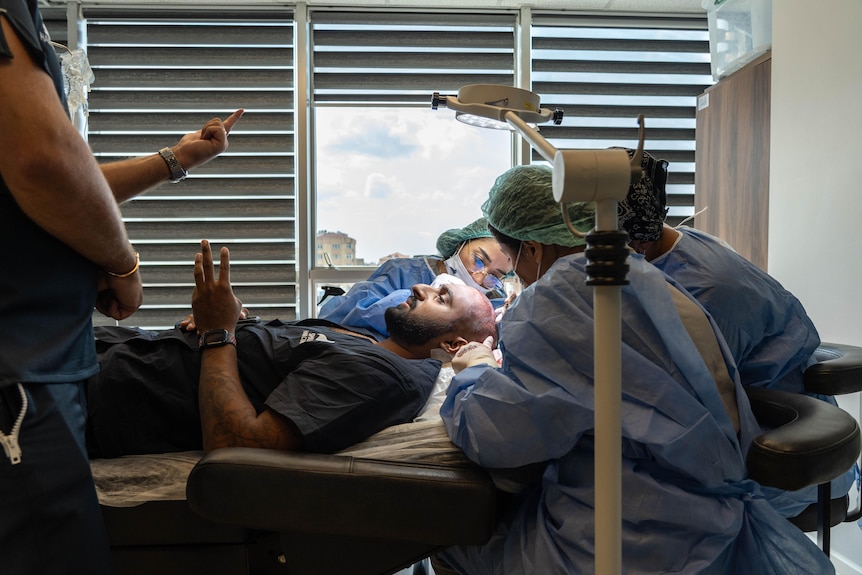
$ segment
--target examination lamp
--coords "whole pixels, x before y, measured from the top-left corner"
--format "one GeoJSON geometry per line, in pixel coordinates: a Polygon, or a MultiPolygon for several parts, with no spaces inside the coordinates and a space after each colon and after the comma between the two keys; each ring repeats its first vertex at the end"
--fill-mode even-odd
{"type": "Polygon", "coordinates": [[[457,120],[473,125],[516,130],[546,160],[553,165],[552,183],[554,199],[561,204],[563,217],[573,234],[585,236],[570,223],[566,204],[570,202],[596,202],[596,227],[586,235],[587,284],[594,286],[595,454],[595,513],[596,575],[617,575],[622,572],[621,559],[621,308],[620,286],[627,284],[627,234],[618,230],[617,203],[626,197],[629,186],[640,181],[644,133],[643,115],[639,116],[638,148],[632,159],[624,149],[584,150],[557,150],[531,125],[551,121],[555,124],[562,123],[563,111],[541,108],[538,95],[526,90],[507,86],[477,84],[462,87],[456,96],[432,95],[432,109],[444,106],[455,111],[457,120]]]}

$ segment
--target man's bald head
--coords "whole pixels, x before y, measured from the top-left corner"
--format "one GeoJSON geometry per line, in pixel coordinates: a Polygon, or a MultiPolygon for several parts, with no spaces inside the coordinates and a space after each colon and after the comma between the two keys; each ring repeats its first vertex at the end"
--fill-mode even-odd
{"type": "Polygon", "coordinates": [[[497,333],[493,306],[484,294],[472,287],[456,284],[445,284],[437,288],[418,283],[413,289],[413,294],[402,304],[386,310],[385,318],[391,339],[403,347],[413,349],[422,348],[426,349],[441,348],[453,354],[462,345],[471,341],[482,341],[490,335],[496,341],[497,333]]]}

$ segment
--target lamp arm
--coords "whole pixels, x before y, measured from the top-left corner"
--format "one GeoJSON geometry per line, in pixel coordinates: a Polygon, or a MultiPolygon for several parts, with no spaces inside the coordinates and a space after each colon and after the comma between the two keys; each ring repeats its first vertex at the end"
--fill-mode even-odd
{"type": "Polygon", "coordinates": [[[631,179],[630,184],[633,185],[637,184],[643,176],[643,171],[641,167],[642,163],[645,136],[644,115],[639,113],[637,120],[639,128],[638,137],[638,146],[631,160],[631,179]]]}
{"type": "Polygon", "coordinates": [[[506,111],[502,118],[511,126],[523,137],[527,140],[534,149],[539,152],[544,159],[553,164],[556,155],[558,150],[543,137],[539,134],[538,130],[532,127],[518,116],[514,111],[506,111]]]}

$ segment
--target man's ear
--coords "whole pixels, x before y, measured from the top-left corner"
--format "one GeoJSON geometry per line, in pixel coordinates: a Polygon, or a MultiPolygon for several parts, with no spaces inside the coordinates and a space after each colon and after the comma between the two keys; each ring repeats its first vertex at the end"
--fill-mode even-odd
{"type": "Polygon", "coordinates": [[[462,337],[458,337],[453,340],[445,341],[440,342],[440,346],[443,350],[452,355],[456,354],[461,348],[469,342],[464,338],[462,337]]]}
{"type": "Polygon", "coordinates": [[[543,247],[541,243],[530,240],[523,241],[524,249],[522,256],[527,256],[532,262],[537,264],[541,261],[543,254],[543,247]]]}

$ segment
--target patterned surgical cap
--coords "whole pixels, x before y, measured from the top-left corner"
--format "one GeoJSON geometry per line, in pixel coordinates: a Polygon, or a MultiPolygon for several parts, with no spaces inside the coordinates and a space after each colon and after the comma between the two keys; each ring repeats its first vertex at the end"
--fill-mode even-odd
{"type": "MultiPolygon", "coordinates": [[[[642,164],[643,175],[639,182],[630,186],[627,196],[618,206],[618,219],[620,228],[627,232],[631,240],[648,241],[655,241],[660,239],[664,222],[668,211],[667,207],[666,186],[668,161],[655,158],[647,152],[643,152],[642,164]]],[[[627,149],[630,159],[634,156],[635,150],[627,149]]]]}

